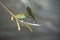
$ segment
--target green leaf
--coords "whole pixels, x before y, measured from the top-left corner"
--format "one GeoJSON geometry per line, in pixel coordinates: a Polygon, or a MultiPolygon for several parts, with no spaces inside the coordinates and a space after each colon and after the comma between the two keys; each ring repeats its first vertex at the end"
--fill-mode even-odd
{"type": "Polygon", "coordinates": [[[35,18],[30,7],[27,7],[26,9],[29,16],[34,20],[35,20],[35,18]]]}
{"type": "Polygon", "coordinates": [[[16,19],[18,30],[19,32],[20,30],[21,29],[18,21],[16,19]]]}
{"type": "Polygon", "coordinates": [[[33,31],[29,25],[24,22],[23,24],[31,31],[29,32],[33,32],[33,31]]]}
{"type": "Polygon", "coordinates": [[[18,17],[16,18],[23,19],[27,17],[23,14],[25,13],[20,13],[14,16],[18,17]]]}

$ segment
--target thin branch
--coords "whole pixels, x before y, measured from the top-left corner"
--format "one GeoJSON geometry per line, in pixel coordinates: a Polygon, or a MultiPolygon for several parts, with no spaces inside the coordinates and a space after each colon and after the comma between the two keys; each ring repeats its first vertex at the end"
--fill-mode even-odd
{"type": "MultiPolygon", "coordinates": [[[[20,20],[16,18],[14,14],[7,8],[6,8],[4,4],[0,1],[1,6],[8,12],[9,12],[9,14],[13,16],[16,20],[20,21],[20,20]]],[[[22,21],[21,20],[21,22],[22,22],[22,21]]]]}
{"type": "Polygon", "coordinates": [[[17,19],[13,13],[7,8],[6,7],[0,0],[1,7],[2,6],[8,13],[9,11],[10,16],[11,15],[17,20],[23,23],[30,24],[28,25],[40,26],[40,24],[28,23],[27,23],[22,20],[17,19]]]}
{"type": "Polygon", "coordinates": [[[0,1],[0,3],[3,7],[3,9],[4,7],[6,11],[8,11],[13,17],[13,14],[10,10],[6,8],[4,4],[0,1]]]}

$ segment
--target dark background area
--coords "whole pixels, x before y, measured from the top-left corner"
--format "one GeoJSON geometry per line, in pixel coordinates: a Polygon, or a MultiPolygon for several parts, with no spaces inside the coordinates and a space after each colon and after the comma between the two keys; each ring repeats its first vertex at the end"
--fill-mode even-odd
{"type": "MultiPolygon", "coordinates": [[[[21,30],[22,31],[18,32],[17,27],[15,20],[13,21],[11,21],[11,16],[1,5],[0,3],[0,40],[60,40],[60,17],[59,19],[60,13],[60,0],[26,0],[23,2],[20,0],[0,0],[12,13],[13,11],[13,14],[16,14],[20,12],[24,12],[27,17],[28,15],[26,11],[26,7],[28,6],[32,9],[33,13],[38,21],[37,23],[44,24],[40,26],[31,26],[31,27],[33,30],[32,34],[30,31],[29,33],[29,31],[25,26],[21,25],[21,30]],[[44,9],[40,9],[39,5],[40,7],[40,4],[44,5],[41,7],[44,9]]],[[[25,20],[28,22],[32,22],[28,20],[30,19],[29,18],[25,20]]],[[[35,23],[36,23],[36,22],[35,21],[35,23]]]]}

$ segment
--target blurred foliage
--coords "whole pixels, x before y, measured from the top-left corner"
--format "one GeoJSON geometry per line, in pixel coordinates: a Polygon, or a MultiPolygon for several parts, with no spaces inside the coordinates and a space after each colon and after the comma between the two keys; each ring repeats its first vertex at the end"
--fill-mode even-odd
{"type": "Polygon", "coordinates": [[[15,15],[3,4],[0,0],[1,7],[2,5],[4,9],[5,7],[5,10],[9,12],[10,15],[11,13],[12,19],[11,17],[12,22],[14,18],[15,19],[18,27],[18,31],[20,31],[21,27],[20,29],[19,21],[20,22],[26,26],[30,31],[31,32],[33,32],[30,26],[25,22],[18,20],[24,18],[25,18],[25,15],[22,13],[15,15]],[[18,18],[19,18],[20,19],[18,19],[18,18]]]}

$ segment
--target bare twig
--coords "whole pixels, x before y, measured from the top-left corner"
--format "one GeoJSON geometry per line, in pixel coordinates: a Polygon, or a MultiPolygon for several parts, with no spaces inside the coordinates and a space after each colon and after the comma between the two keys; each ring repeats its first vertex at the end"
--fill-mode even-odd
{"type": "Polygon", "coordinates": [[[2,8],[5,8],[6,12],[7,10],[13,17],[13,13],[5,7],[5,6],[0,0],[0,4],[4,7],[2,8]]]}

